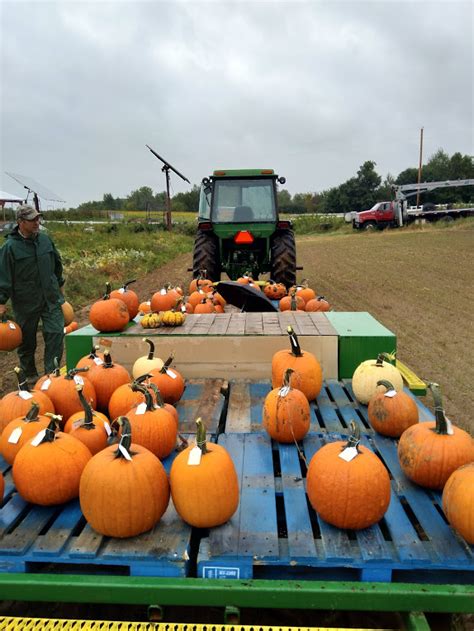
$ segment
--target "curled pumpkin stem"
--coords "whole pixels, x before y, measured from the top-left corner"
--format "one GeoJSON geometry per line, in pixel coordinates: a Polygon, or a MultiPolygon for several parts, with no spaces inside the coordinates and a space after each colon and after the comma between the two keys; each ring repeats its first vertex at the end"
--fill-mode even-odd
{"type": "Polygon", "coordinates": [[[448,435],[448,420],[446,417],[444,408],[443,403],[441,391],[439,384],[433,382],[429,382],[428,386],[433,396],[434,403],[435,419],[436,424],[434,429],[432,430],[436,433],[442,435],[448,435]]]}
{"type": "Polygon", "coordinates": [[[351,433],[346,444],[342,447],[341,451],[342,451],[348,448],[356,448],[357,452],[360,453],[359,447],[360,441],[360,429],[358,425],[351,419],[350,425],[351,433]]]}
{"type": "Polygon", "coordinates": [[[287,331],[290,339],[291,349],[292,354],[297,357],[301,357],[303,353],[302,353],[297,336],[291,326],[288,326],[287,331]]]}

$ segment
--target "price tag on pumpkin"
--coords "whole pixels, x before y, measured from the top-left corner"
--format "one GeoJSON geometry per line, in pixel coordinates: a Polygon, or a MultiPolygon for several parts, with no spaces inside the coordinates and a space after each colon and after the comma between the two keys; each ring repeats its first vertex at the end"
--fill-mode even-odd
{"type": "Polygon", "coordinates": [[[29,400],[33,398],[33,394],[25,390],[20,390],[19,393],[19,397],[24,400],[29,400]]]}
{"type": "Polygon", "coordinates": [[[290,391],[290,386],[285,386],[279,389],[278,396],[282,398],[286,397],[290,391]]]}
{"type": "Polygon", "coordinates": [[[16,327],[14,323],[10,321],[9,324],[9,328],[13,330],[16,330],[16,327]]]}
{"type": "Polygon", "coordinates": [[[176,373],[169,369],[166,369],[166,371],[167,375],[173,379],[176,379],[177,377],[176,373]]]}
{"type": "Polygon", "coordinates": [[[103,425],[106,432],[109,437],[111,434],[111,428],[109,424],[109,423],[104,421],[104,423],[103,425]]]}
{"type": "Polygon", "coordinates": [[[160,294],[162,295],[166,295],[167,293],[166,288],[165,290],[164,288],[160,290],[160,294]]]}
{"type": "Polygon", "coordinates": [[[145,414],[147,407],[147,406],[146,402],[142,402],[136,407],[135,414],[137,415],[141,415],[145,414]]]}
{"type": "Polygon", "coordinates": [[[349,447],[345,449],[339,454],[339,457],[347,462],[349,462],[355,458],[358,454],[357,448],[355,447],[349,447]]]}
{"type": "Polygon", "coordinates": [[[397,391],[393,389],[391,390],[387,390],[389,391],[385,392],[384,396],[389,398],[393,398],[395,395],[396,397],[397,391]]]}
{"type": "Polygon", "coordinates": [[[41,388],[42,391],[47,391],[49,388],[51,384],[51,380],[52,379],[48,378],[42,383],[41,388]]]}
{"type": "Polygon", "coordinates": [[[118,293],[123,294],[125,293],[125,290],[122,286],[118,291],[118,293]]]}
{"type": "Polygon", "coordinates": [[[22,427],[18,427],[13,430],[8,439],[8,443],[15,444],[17,444],[21,436],[22,432],[22,427]]]}
{"type": "Polygon", "coordinates": [[[103,364],[104,363],[102,359],[99,357],[95,357],[93,360],[94,363],[99,366],[103,364]]]}
{"type": "Polygon", "coordinates": [[[132,461],[132,459],[129,453],[125,447],[121,444],[119,444],[119,450],[125,458],[126,459],[130,461],[132,461]]]}
{"type": "Polygon", "coordinates": [[[74,375],[73,380],[74,378],[74,382],[78,385],[84,385],[84,381],[82,377],[79,375],[74,375]]]}
{"type": "Polygon", "coordinates": [[[76,421],[72,424],[73,429],[77,429],[82,426],[84,425],[84,419],[80,419],[76,421]]]}
{"type": "Polygon", "coordinates": [[[447,433],[448,435],[452,435],[454,434],[454,430],[452,424],[452,422],[446,417],[444,418],[446,419],[447,433]]]}
{"type": "Polygon", "coordinates": [[[190,465],[199,465],[201,461],[202,453],[202,451],[197,445],[191,449],[189,453],[187,464],[190,465]]]}
{"type": "Polygon", "coordinates": [[[30,442],[30,444],[35,447],[36,447],[41,443],[44,438],[46,434],[46,429],[42,429],[30,442]]]}

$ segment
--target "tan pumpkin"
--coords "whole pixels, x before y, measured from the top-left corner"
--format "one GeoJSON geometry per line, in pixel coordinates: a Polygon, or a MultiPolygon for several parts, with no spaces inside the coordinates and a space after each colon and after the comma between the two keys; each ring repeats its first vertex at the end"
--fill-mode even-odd
{"type": "Polygon", "coordinates": [[[290,380],[292,387],[302,391],[309,401],[315,399],[320,392],[322,385],[323,378],[321,366],[316,357],[311,353],[307,351],[302,352],[298,339],[290,325],[287,329],[291,346],[291,350],[282,350],[275,353],[272,359],[272,387],[275,388],[279,387],[283,381],[285,371],[289,368],[293,369],[290,380]]]}
{"type": "Polygon", "coordinates": [[[381,380],[385,380],[389,381],[397,392],[403,391],[403,380],[401,375],[397,368],[384,359],[388,355],[385,353],[380,353],[376,360],[371,359],[364,361],[355,369],[352,379],[352,386],[356,399],[363,404],[367,404],[375,392],[377,387],[377,382],[381,380]]]}
{"type": "Polygon", "coordinates": [[[379,433],[386,436],[395,437],[400,437],[405,430],[412,425],[418,423],[419,419],[418,407],[413,399],[402,390],[397,393],[389,380],[381,380],[377,382],[376,391],[369,401],[368,408],[368,418],[373,428],[379,433]]]}
{"type": "Polygon", "coordinates": [[[160,370],[163,365],[163,361],[160,357],[155,357],[155,346],[152,340],[148,338],[143,338],[142,341],[148,344],[149,348],[148,355],[139,357],[134,363],[132,369],[132,376],[135,380],[155,368],[160,370]]]}
{"type": "Polygon", "coordinates": [[[278,442],[283,443],[291,443],[302,440],[309,430],[310,426],[310,407],[306,396],[300,391],[290,386],[290,377],[294,370],[290,368],[285,371],[283,382],[281,386],[270,391],[265,399],[263,407],[263,424],[265,429],[271,437],[278,442]]]}
{"type": "Polygon", "coordinates": [[[72,305],[67,301],[66,301],[61,305],[62,313],[63,311],[64,322],[64,326],[66,327],[71,324],[74,320],[74,311],[72,305]]]}
{"type": "Polygon", "coordinates": [[[120,443],[106,448],[94,456],[87,464],[82,474],[80,484],[80,507],[87,521],[94,530],[105,536],[120,538],[133,537],[150,530],[161,518],[169,504],[169,485],[166,473],[162,464],[149,450],[132,441],[132,431],[126,417],[120,417],[122,429],[120,443]]]}
{"type": "Polygon", "coordinates": [[[214,443],[206,443],[206,430],[200,418],[196,422],[197,426],[196,445],[190,445],[178,454],[173,462],[170,473],[170,482],[172,499],[177,512],[184,521],[193,526],[201,528],[210,528],[226,523],[237,509],[239,501],[239,489],[237,475],[233,461],[224,447],[214,443]],[[200,454],[195,451],[191,458],[197,453],[199,464],[189,464],[190,453],[194,449],[200,450],[200,454]]]}
{"type": "Polygon", "coordinates": [[[310,462],[307,473],[307,492],[310,503],[322,519],[338,528],[360,530],[379,522],[389,507],[391,490],[390,477],[384,465],[372,451],[360,444],[360,430],[352,420],[351,425],[351,435],[348,441],[336,441],[325,445],[315,453],[310,462]],[[347,461],[343,457],[353,458],[347,461]]]}
{"type": "Polygon", "coordinates": [[[459,467],[474,461],[474,441],[468,433],[452,424],[446,417],[443,406],[441,392],[438,384],[430,383],[429,387],[433,395],[435,411],[435,421],[419,423],[410,427],[401,435],[398,446],[398,455],[401,468],[407,477],[421,486],[432,489],[442,489],[451,474],[459,467]]]}

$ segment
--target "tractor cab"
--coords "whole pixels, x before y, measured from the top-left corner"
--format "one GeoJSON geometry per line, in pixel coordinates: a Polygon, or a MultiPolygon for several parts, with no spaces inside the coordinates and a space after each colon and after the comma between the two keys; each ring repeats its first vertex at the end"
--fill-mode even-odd
{"type": "Polygon", "coordinates": [[[198,230],[195,243],[193,262],[193,272],[196,277],[205,268],[211,280],[220,280],[221,272],[225,272],[232,280],[249,270],[256,280],[261,273],[270,272],[275,281],[294,284],[296,273],[296,257],[293,232],[289,221],[279,221],[277,202],[277,183],[285,184],[285,178],[279,178],[272,169],[262,169],[256,170],[245,169],[241,170],[215,170],[212,176],[204,178],[202,182],[198,220],[198,230]],[[290,254],[282,254],[284,249],[290,254]]]}

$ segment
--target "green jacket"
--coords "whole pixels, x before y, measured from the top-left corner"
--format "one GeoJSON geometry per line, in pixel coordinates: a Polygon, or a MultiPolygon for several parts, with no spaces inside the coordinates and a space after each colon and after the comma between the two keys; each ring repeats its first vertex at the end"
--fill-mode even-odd
{"type": "Polygon", "coordinates": [[[51,308],[65,301],[59,288],[64,284],[62,263],[60,255],[50,237],[40,232],[34,239],[25,239],[19,234],[17,226],[12,232],[6,235],[6,242],[0,250],[0,304],[5,304],[10,298],[15,311],[25,314],[41,310],[46,307],[51,308]]]}

